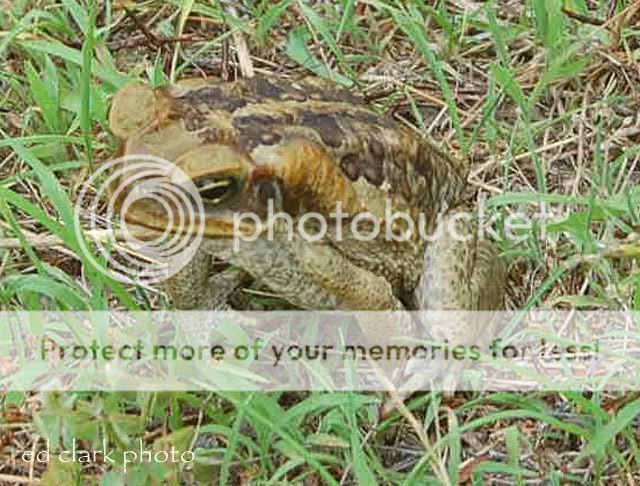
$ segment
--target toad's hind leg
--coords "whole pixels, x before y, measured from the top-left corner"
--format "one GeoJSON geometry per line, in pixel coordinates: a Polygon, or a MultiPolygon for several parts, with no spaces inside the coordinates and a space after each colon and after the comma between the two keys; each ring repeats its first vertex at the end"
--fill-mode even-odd
{"type": "MultiPolygon", "coordinates": [[[[484,350],[496,336],[500,319],[491,313],[478,311],[500,311],[504,306],[506,271],[491,241],[478,239],[478,224],[467,217],[471,212],[448,212],[441,224],[441,234],[427,246],[424,257],[423,273],[415,294],[418,309],[425,311],[462,311],[446,313],[446,321],[431,319],[429,314],[424,314],[428,333],[434,342],[447,343],[452,347],[459,345],[467,347],[478,346],[484,350]]],[[[418,388],[434,380],[442,380],[445,391],[453,391],[467,359],[454,362],[450,360],[441,363],[427,371],[422,370],[423,377],[418,370],[406,370],[411,377],[405,385],[406,389],[418,388]]]]}
{"type": "Polygon", "coordinates": [[[439,310],[484,311],[497,310],[503,308],[505,289],[505,268],[494,246],[490,241],[478,239],[478,223],[469,219],[470,213],[458,211],[447,213],[440,226],[441,230],[433,242],[429,243],[425,252],[423,271],[420,282],[416,290],[416,302],[420,310],[439,310]]]}
{"type": "Polygon", "coordinates": [[[300,238],[295,238],[291,241],[279,241],[273,242],[261,239],[241,244],[240,250],[229,257],[230,261],[238,267],[247,269],[258,281],[297,307],[309,310],[401,310],[403,306],[393,293],[391,286],[385,279],[355,265],[333,247],[325,243],[317,243],[307,242],[300,238]]]}

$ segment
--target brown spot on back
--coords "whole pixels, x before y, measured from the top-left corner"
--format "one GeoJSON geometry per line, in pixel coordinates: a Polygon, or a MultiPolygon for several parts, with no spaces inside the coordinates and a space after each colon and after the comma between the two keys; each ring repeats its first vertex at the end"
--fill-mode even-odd
{"type": "Polygon", "coordinates": [[[283,137],[275,131],[287,121],[285,118],[261,114],[256,114],[233,118],[233,124],[238,133],[238,142],[244,149],[250,152],[257,146],[262,144],[267,145],[272,145],[279,142],[283,137]]]}
{"type": "Polygon", "coordinates": [[[233,125],[239,127],[252,125],[261,127],[267,130],[275,125],[288,125],[293,123],[293,116],[288,114],[283,116],[277,115],[267,115],[260,113],[246,115],[233,117],[233,125]]]}
{"type": "Polygon", "coordinates": [[[386,158],[386,150],[384,144],[376,137],[369,137],[369,150],[372,158],[383,162],[386,158]]]}
{"type": "Polygon", "coordinates": [[[384,144],[376,137],[374,136],[369,138],[368,143],[368,149],[366,158],[363,162],[362,173],[367,181],[376,186],[380,186],[384,181],[384,165],[386,158],[386,152],[384,144]]]}
{"type": "Polygon", "coordinates": [[[364,104],[362,98],[354,94],[340,85],[318,78],[307,78],[300,83],[300,87],[305,90],[308,97],[314,100],[321,101],[333,101],[344,102],[356,105],[364,104]]]}
{"type": "Polygon", "coordinates": [[[343,131],[337,120],[337,115],[332,114],[318,113],[311,111],[303,111],[301,118],[301,123],[306,126],[315,129],[319,134],[325,144],[331,147],[336,148],[341,146],[344,139],[343,131]]]}
{"type": "Polygon", "coordinates": [[[209,108],[229,111],[233,111],[247,105],[248,101],[241,97],[231,95],[218,87],[212,86],[208,86],[198,89],[188,91],[180,97],[186,104],[204,104],[209,108]]]}
{"type": "Polygon", "coordinates": [[[360,162],[358,156],[355,154],[346,154],[341,160],[340,164],[341,168],[345,174],[349,179],[353,181],[357,180],[360,176],[360,162]]]}
{"type": "Polygon", "coordinates": [[[381,186],[384,180],[383,160],[379,160],[373,159],[369,157],[366,161],[363,168],[362,172],[364,176],[367,181],[375,186],[381,186]]]}
{"type": "Polygon", "coordinates": [[[261,97],[275,99],[282,99],[287,90],[270,81],[263,77],[254,77],[246,81],[247,87],[261,97]]]}

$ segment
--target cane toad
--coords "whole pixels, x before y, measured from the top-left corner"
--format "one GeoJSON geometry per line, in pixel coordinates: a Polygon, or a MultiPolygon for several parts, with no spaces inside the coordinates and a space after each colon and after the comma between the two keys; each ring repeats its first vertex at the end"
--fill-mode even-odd
{"type": "MultiPolygon", "coordinates": [[[[339,203],[349,219],[366,211],[384,219],[387,201],[392,211],[406,213],[416,224],[422,214],[425,228],[432,232],[439,214],[445,223],[452,221],[465,185],[468,167],[394,119],[376,114],[359,97],[318,78],[295,81],[258,77],[231,82],[191,79],[158,90],[142,84],[127,85],[115,96],[110,113],[110,130],[124,141],[124,154],[150,154],[170,160],[184,170],[199,188],[204,204],[205,240],[193,261],[165,284],[177,308],[210,308],[218,305],[226,284],[215,267],[216,258],[221,258],[300,309],[442,309],[487,310],[501,308],[504,294],[504,269],[491,243],[474,238],[459,242],[448,232],[431,242],[415,236],[404,241],[394,238],[407,229],[407,221],[397,221],[389,237],[362,241],[349,232],[339,239],[337,225],[318,241],[309,241],[297,235],[289,239],[278,233],[273,241],[261,236],[243,244],[243,251],[220,250],[234,235],[233,213],[247,210],[264,218],[268,201],[297,221],[308,211],[329,216],[339,203]]],[[[162,229],[169,223],[134,209],[127,217],[142,225],[162,229]]],[[[455,228],[473,228],[467,219],[453,221],[455,228]]]]}

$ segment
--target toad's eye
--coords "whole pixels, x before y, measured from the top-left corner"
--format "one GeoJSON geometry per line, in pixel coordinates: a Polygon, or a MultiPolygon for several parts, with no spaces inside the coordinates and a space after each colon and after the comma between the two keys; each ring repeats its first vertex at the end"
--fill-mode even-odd
{"type": "Polygon", "coordinates": [[[223,179],[203,179],[195,181],[196,186],[203,201],[212,204],[218,204],[226,198],[236,192],[238,187],[238,183],[236,179],[232,178],[225,178],[223,179]]]}

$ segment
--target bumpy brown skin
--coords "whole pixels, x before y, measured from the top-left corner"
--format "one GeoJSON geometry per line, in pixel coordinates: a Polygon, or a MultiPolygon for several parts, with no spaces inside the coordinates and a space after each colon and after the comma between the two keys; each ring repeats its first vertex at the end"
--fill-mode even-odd
{"type": "MultiPolygon", "coordinates": [[[[179,308],[206,308],[219,305],[224,289],[216,288],[212,259],[214,255],[246,271],[278,295],[300,308],[384,309],[439,308],[473,310],[502,308],[505,270],[488,242],[441,240],[427,247],[419,237],[406,242],[391,242],[381,238],[366,243],[347,236],[340,242],[330,234],[325,241],[310,243],[300,239],[268,241],[262,238],[244,245],[239,253],[230,252],[230,211],[263,211],[265,200],[255,188],[261,184],[269,189],[266,194],[278,195],[281,208],[296,218],[310,210],[329,215],[340,201],[342,210],[352,215],[365,210],[384,217],[384,200],[391,200],[392,209],[425,216],[427,229],[432,230],[437,214],[451,215],[465,185],[468,168],[407,128],[368,109],[361,99],[334,85],[314,78],[295,82],[261,77],[227,83],[191,79],[156,91],[141,85],[126,87],[115,97],[110,117],[112,131],[125,140],[124,152],[153,154],[174,161],[195,179],[228,173],[240,174],[244,184],[230,201],[208,210],[205,219],[207,238],[193,263],[167,282],[166,288],[179,308]]],[[[160,229],[166,221],[155,221],[142,209],[130,219],[160,229]]]]}

